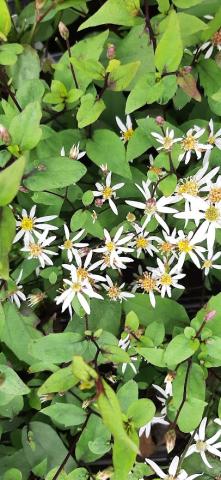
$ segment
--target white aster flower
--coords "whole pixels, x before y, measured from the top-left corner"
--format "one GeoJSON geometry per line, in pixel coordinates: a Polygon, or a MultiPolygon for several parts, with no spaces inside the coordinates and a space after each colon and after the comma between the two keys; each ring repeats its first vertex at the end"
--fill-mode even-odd
{"type": "Polygon", "coordinates": [[[42,230],[47,232],[51,230],[56,230],[58,227],[45,223],[54,219],[58,216],[53,215],[36,218],[35,216],[36,208],[35,204],[31,209],[29,215],[25,209],[22,209],[22,216],[16,222],[16,228],[19,230],[14,238],[13,243],[17,242],[19,240],[23,237],[25,243],[33,239],[33,234],[38,238],[41,236],[42,232],[38,232],[38,230],[42,231],[42,230]]]}
{"type": "Polygon", "coordinates": [[[195,221],[197,226],[202,219],[203,221],[198,230],[197,233],[198,236],[203,238],[207,237],[207,246],[209,254],[213,253],[213,248],[215,240],[216,233],[216,229],[221,228],[221,201],[220,201],[214,205],[214,204],[204,200],[205,199],[200,199],[195,207],[197,207],[185,212],[181,212],[174,215],[177,218],[182,218],[187,220],[191,219],[195,221]]]}
{"type": "Polygon", "coordinates": [[[174,143],[178,142],[183,139],[181,138],[174,138],[174,130],[169,130],[169,128],[166,128],[166,131],[164,135],[162,135],[156,132],[151,132],[151,134],[155,139],[156,137],[157,142],[163,145],[157,148],[158,151],[163,150],[167,151],[167,152],[171,150],[174,143]]]}
{"type": "Polygon", "coordinates": [[[185,209],[187,206],[187,210],[193,203],[195,206],[198,201],[199,196],[201,192],[209,191],[211,187],[211,181],[218,172],[219,171],[219,167],[214,168],[207,173],[208,168],[209,164],[208,160],[210,152],[209,150],[204,157],[204,163],[203,167],[198,170],[197,173],[192,176],[180,179],[177,185],[175,194],[179,197],[180,200],[183,199],[185,200],[185,209]]]}
{"type": "Polygon", "coordinates": [[[155,295],[154,296],[154,291],[159,291],[159,290],[156,277],[154,275],[154,271],[152,274],[146,271],[139,276],[138,277],[135,283],[132,291],[134,292],[138,289],[144,290],[143,291],[143,293],[147,293],[149,296],[150,302],[153,307],[154,308],[156,304],[155,295]]]}
{"type": "Polygon", "coordinates": [[[215,146],[219,149],[221,150],[221,127],[215,134],[214,131],[214,126],[212,118],[209,122],[210,131],[209,134],[208,143],[213,146],[215,146]]]}
{"type": "Polygon", "coordinates": [[[189,256],[193,262],[197,267],[197,268],[201,268],[198,256],[203,260],[203,253],[207,250],[203,247],[197,244],[203,242],[207,235],[202,236],[200,233],[199,235],[197,230],[195,234],[192,230],[186,235],[182,230],[178,230],[178,237],[174,241],[171,237],[171,243],[174,243],[176,246],[179,259],[177,265],[177,269],[179,272],[182,268],[187,255],[189,256]]]}
{"type": "Polygon", "coordinates": [[[151,431],[151,427],[156,424],[169,425],[169,422],[165,420],[165,417],[163,416],[156,416],[158,417],[153,417],[152,420],[145,425],[139,429],[139,434],[140,438],[144,433],[145,435],[145,436],[147,439],[150,435],[151,431]]]}
{"type": "Polygon", "coordinates": [[[175,213],[177,210],[166,205],[177,202],[177,198],[172,196],[168,197],[163,196],[158,200],[152,197],[151,192],[150,194],[149,186],[151,182],[148,180],[142,182],[142,187],[137,184],[136,185],[144,197],[145,202],[132,201],[126,201],[127,204],[134,207],[139,209],[144,210],[144,214],[146,215],[146,219],[143,226],[144,228],[151,219],[153,217],[155,217],[157,221],[164,229],[169,234],[169,228],[168,226],[161,216],[161,214],[170,213],[175,213]]]}
{"type": "Polygon", "coordinates": [[[130,140],[134,132],[130,115],[127,115],[126,118],[126,124],[124,124],[118,116],[115,117],[116,119],[117,124],[120,130],[121,136],[121,138],[123,141],[125,143],[130,140]]]}
{"type": "Polygon", "coordinates": [[[154,277],[156,278],[156,282],[159,289],[160,289],[161,296],[163,299],[166,294],[170,297],[171,297],[171,289],[172,287],[180,289],[184,289],[184,286],[179,284],[178,281],[186,276],[184,275],[186,274],[179,273],[178,269],[176,264],[171,270],[170,267],[171,261],[173,261],[172,257],[169,262],[164,263],[158,258],[157,257],[158,268],[155,269],[151,267],[148,267],[149,270],[153,272],[154,277]]]}
{"type": "Polygon", "coordinates": [[[25,301],[26,299],[26,298],[25,294],[21,291],[23,288],[23,286],[19,284],[21,280],[23,274],[23,270],[21,270],[21,271],[16,281],[15,280],[16,287],[14,291],[10,293],[9,298],[10,302],[12,303],[16,302],[15,303],[19,309],[21,305],[21,301],[25,301]]]}
{"type": "Polygon", "coordinates": [[[77,267],[68,264],[64,264],[63,267],[71,271],[73,267],[74,269],[77,268],[77,275],[79,280],[86,280],[90,283],[92,284],[101,281],[105,281],[106,279],[102,276],[91,272],[97,268],[97,262],[92,264],[91,263],[93,253],[92,249],[87,255],[83,263],[81,256],[76,251],[75,255],[75,259],[77,264],[77,267]]]}
{"type": "Polygon", "coordinates": [[[86,247],[90,244],[86,243],[77,242],[79,239],[83,234],[85,230],[83,229],[81,230],[77,233],[70,239],[70,232],[66,224],[65,226],[64,224],[65,240],[62,246],[59,246],[59,248],[66,251],[67,252],[68,262],[72,262],[74,256],[76,259],[77,249],[78,248],[86,247]]]}
{"type": "Polygon", "coordinates": [[[55,240],[56,236],[49,237],[47,238],[48,231],[46,229],[41,236],[40,236],[36,242],[32,238],[29,242],[25,243],[25,245],[21,250],[21,251],[28,252],[28,259],[38,259],[39,263],[43,269],[46,265],[53,265],[53,263],[49,256],[50,255],[59,255],[55,252],[44,248],[48,246],[55,240]]]}
{"type": "Polygon", "coordinates": [[[113,239],[111,237],[109,233],[106,229],[104,229],[105,243],[105,245],[94,250],[95,252],[102,253],[109,256],[108,257],[109,261],[109,265],[113,268],[114,268],[114,261],[117,264],[120,259],[120,255],[123,253],[128,252],[132,252],[133,248],[126,246],[129,242],[132,239],[133,235],[132,233],[127,234],[125,237],[121,238],[121,236],[123,232],[123,226],[121,226],[117,231],[113,239]]]}
{"type": "MultiPolygon", "coordinates": [[[[74,160],[78,160],[84,156],[85,156],[86,152],[87,151],[84,151],[80,152],[80,143],[79,141],[77,145],[73,144],[73,145],[70,150],[69,154],[69,158],[73,159],[74,160]]],[[[61,156],[65,156],[65,149],[63,146],[60,153],[61,156]]]]}
{"type": "Polygon", "coordinates": [[[217,269],[221,269],[221,264],[217,264],[213,262],[216,262],[221,255],[221,252],[218,252],[214,254],[211,251],[206,258],[204,256],[203,260],[204,260],[202,267],[204,270],[206,276],[208,275],[211,268],[217,269]]]}
{"type": "Polygon", "coordinates": [[[110,300],[115,301],[120,300],[118,301],[122,302],[122,300],[127,300],[127,298],[133,298],[134,296],[135,295],[131,293],[126,291],[121,290],[124,288],[125,284],[126,283],[124,283],[119,286],[117,283],[113,283],[112,279],[107,275],[106,276],[106,280],[107,284],[104,284],[102,285],[107,292],[107,294],[110,299],[110,300]]]}
{"type": "Polygon", "coordinates": [[[175,456],[172,461],[169,467],[167,475],[154,461],[153,461],[147,458],[144,458],[146,462],[161,479],[170,480],[194,480],[194,479],[203,474],[194,474],[189,476],[186,471],[182,469],[182,470],[178,471],[179,460],[179,456],[175,456]]]}
{"type": "Polygon", "coordinates": [[[129,246],[133,247],[136,249],[137,257],[138,259],[142,252],[142,251],[146,252],[151,256],[153,256],[153,252],[157,254],[158,250],[152,243],[153,240],[158,241],[158,237],[149,235],[149,231],[148,233],[143,226],[139,226],[138,224],[134,223],[133,226],[135,230],[137,235],[134,238],[129,244],[129,246]]]}
{"type": "Polygon", "coordinates": [[[175,250],[176,229],[177,228],[174,228],[172,232],[168,234],[168,233],[163,230],[162,231],[163,238],[158,238],[158,250],[163,256],[168,257],[166,256],[173,257],[177,257],[175,250]]]}
{"type": "Polygon", "coordinates": [[[215,48],[219,51],[221,51],[221,29],[214,33],[214,34],[211,39],[202,44],[200,48],[201,51],[205,51],[206,49],[206,52],[204,56],[206,60],[207,59],[210,58],[213,52],[214,48],[215,48]]]}
{"type": "Polygon", "coordinates": [[[97,191],[93,191],[93,193],[94,197],[98,197],[101,196],[103,201],[103,202],[108,201],[109,205],[113,212],[117,215],[118,211],[116,206],[112,198],[116,199],[116,191],[124,186],[124,183],[119,183],[114,186],[111,186],[111,177],[112,173],[110,172],[109,172],[106,178],[106,185],[100,184],[101,183],[96,183],[97,191]]]}
{"type": "MultiPolygon", "coordinates": [[[[130,346],[130,336],[129,334],[124,338],[119,340],[118,345],[122,350],[127,351],[130,346]]],[[[129,358],[133,361],[132,362],[126,363],[126,362],[122,364],[122,373],[124,374],[126,370],[127,366],[131,366],[130,367],[136,375],[137,371],[136,368],[133,362],[137,360],[137,358],[136,356],[132,356],[129,358]]]]}
{"type": "Polygon", "coordinates": [[[185,164],[188,164],[190,160],[192,153],[196,153],[197,159],[201,158],[203,152],[212,148],[212,145],[207,145],[199,143],[198,140],[203,134],[205,132],[205,128],[200,128],[196,126],[195,127],[188,130],[186,136],[184,136],[181,142],[181,147],[183,151],[184,152],[179,155],[179,161],[184,160],[185,160],[185,164]]]}
{"type": "Polygon", "coordinates": [[[221,447],[221,442],[215,443],[221,435],[221,429],[216,432],[212,437],[206,440],[206,429],[207,417],[204,417],[200,424],[198,432],[194,436],[195,443],[190,446],[187,451],[185,456],[187,457],[194,453],[199,453],[203,461],[207,467],[212,468],[212,467],[208,461],[206,456],[206,452],[210,453],[221,458],[221,453],[219,450],[221,447]]]}
{"type": "Polygon", "coordinates": [[[90,307],[88,302],[85,297],[103,299],[101,295],[94,291],[91,285],[86,278],[83,280],[79,278],[78,273],[76,267],[72,265],[71,272],[70,270],[71,276],[71,280],[67,279],[64,279],[64,283],[68,285],[68,286],[60,295],[55,298],[57,305],[62,304],[62,311],[63,313],[67,308],[71,314],[72,308],[71,304],[73,300],[76,296],[80,304],[87,314],[90,314],[90,307]]]}

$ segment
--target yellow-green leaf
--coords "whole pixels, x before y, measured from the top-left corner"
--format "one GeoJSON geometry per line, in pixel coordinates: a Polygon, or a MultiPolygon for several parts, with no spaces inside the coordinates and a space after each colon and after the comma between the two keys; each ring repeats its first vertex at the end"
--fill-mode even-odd
{"type": "Polygon", "coordinates": [[[159,72],[165,71],[170,72],[175,70],[179,67],[183,54],[183,46],[181,36],[179,21],[177,15],[173,9],[170,13],[166,27],[166,28],[157,46],[155,54],[155,65],[159,72]]]}

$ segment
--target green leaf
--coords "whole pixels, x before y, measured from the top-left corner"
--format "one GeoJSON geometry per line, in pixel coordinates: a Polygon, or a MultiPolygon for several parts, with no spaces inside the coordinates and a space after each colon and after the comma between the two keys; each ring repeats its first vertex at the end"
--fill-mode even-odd
{"type": "Polygon", "coordinates": [[[194,340],[186,338],[184,334],[179,334],[171,340],[166,349],[164,358],[165,362],[169,365],[176,365],[182,362],[191,356],[196,352],[199,347],[200,344],[198,339],[194,339],[194,340]]]}
{"type": "MultiPolygon", "coordinates": [[[[115,478],[123,480],[128,480],[128,475],[132,468],[134,464],[136,458],[136,454],[135,452],[131,450],[127,450],[127,455],[125,455],[125,448],[124,444],[120,441],[119,440],[115,440],[113,447],[113,463],[114,469],[115,475],[114,473],[115,478]]],[[[139,443],[139,439],[137,433],[134,431],[130,432],[129,431],[129,436],[133,443],[138,445],[139,443]]]]}
{"type": "Polygon", "coordinates": [[[131,26],[141,22],[141,18],[136,18],[136,11],[134,8],[130,8],[130,0],[107,0],[101,7],[98,11],[87,20],[81,24],[78,30],[82,30],[86,28],[92,27],[105,24],[113,24],[118,25],[131,26]]]}
{"type": "Polygon", "coordinates": [[[139,327],[139,319],[134,311],[130,311],[126,316],[125,326],[132,330],[132,331],[136,331],[139,327]]]}
{"type": "Polygon", "coordinates": [[[154,345],[157,346],[161,344],[163,342],[165,334],[165,327],[163,322],[155,321],[148,325],[145,332],[145,336],[150,337],[153,342],[154,345]]]}
{"type": "Polygon", "coordinates": [[[137,346],[136,351],[142,356],[149,362],[153,365],[157,366],[158,367],[165,367],[166,365],[164,358],[165,350],[161,348],[152,347],[148,348],[138,347],[137,346]]]}
{"type": "Polygon", "coordinates": [[[164,70],[168,72],[176,70],[179,66],[183,55],[183,47],[181,37],[180,27],[179,22],[177,15],[173,9],[169,15],[167,25],[165,31],[162,36],[157,46],[155,54],[155,64],[159,72],[163,72],[164,70]]]}
{"type": "Polygon", "coordinates": [[[140,321],[140,323],[146,326],[157,319],[160,323],[160,321],[164,323],[165,329],[167,334],[171,334],[175,325],[177,325],[177,319],[179,319],[179,326],[186,326],[189,321],[188,316],[183,306],[179,304],[175,301],[167,298],[156,297],[156,306],[154,310],[149,301],[149,296],[141,293],[137,293],[135,297],[124,302],[123,307],[125,314],[132,310],[136,313],[140,321]]]}
{"type": "Polygon", "coordinates": [[[40,60],[37,51],[29,45],[25,45],[23,48],[23,52],[19,55],[17,61],[10,69],[11,74],[13,82],[13,85],[17,88],[21,87],[26,80],[30,80],[34,79],[39,78],[40,68],[40,60]]]}
{"type": "Polygon", "coordinates": [[[17,59],[17,55],[22,53],[23,49],[22,45],[20,45],[16,43],[12,43],[10,44],[6,44],[0,45],[0,63],[3,65],[7,65],[7,66],[16,64],[17,59]]]}
{"type": "MultiPolygon", "coordinates": [[[[23,428],[22,433],[23,457],[28,459],[29,467],[32,469],[37,466],[46,458],[46,462],[45,471],[42,477],[45,477],[47,472],[49,472],[52,468],[57,467],[62,463],[68,452],[59,436],[51,426],[45,423],[38,421],[33,421],[23,428]]],[[[69,471],[77,466],[71,456],[65,465],[65,469],[69,471]]]]}
{"type": "Polygon", "coordinates": [[[17,193],[25,167],[25,157],[21,157],[8,167],[1,171],[0,172],[0,206],[4,206],[11,202],[17,193]]]}
{"type": "Polygon", "coordinates": [[[201,37],[202,41],[205,41],[211,39],[214,33],[215,33],[219,30],[221,22],[221,8],[218,4],[217,6],[219,6],[218,10],[213,13],[215,13],[214,17],[207,25],[207,29],[203,32],[201,33],[201,37]]]}
{"type": "Polygon", "coordinates": [[[79,381],[73,374],[72,367],[70,364],[68,367],[62,368],[55,372],[47,378],[47,379],[41,386],[38,391],[38,395],[40,396],[45,394],[57,392],[64,392],[75,386],[79,381]]]}
{"type": "Polygon", "coordinates": [[[131,418],[136,428],[139,428],[143,426],[148,423],[152,419],[154,415],[156,410],[155,406],[151,400],[142,398],[144,399],[135,400],[129,407],[127,413],[128,418],[131,418]]]}
{"type": "Polygon", "coordinates": [[[22,473],[16,468],[12,468],[6,472],[3,478],[3,480],[22,480],[22,473]]]}
{"type": "Polygon", "coordinates": [[[84,193],[82,197],[82,203],[85,205],[83,206],[88,206],[93,202],[94,198],[93,192],[90,190],[89,190],[85,192],[84,193]]]}
{"type": "Polygon", "coordinates": [[[93,59],[78,59],[74,57],[71,58],[71,62],[73,65],[75,70],[76,69],[84,75],[87,76],[90,81],[95,80],[103,80],[105,75],[105,69],[101,63],[97,60],[93,59]]]}
{"type": "Polygon", "coordinates": [[[221,77],[221,70],[217,65],[214,60],[210,59],[205,59],[207,60],[201,60],[198,65],[197,69],[199,73],[200,81],[201,86],[204,88],[205,95],[209,96],[215,93],[220,89],[221,77]]]}
{"type": "Polygon", "coordinates": [[[7,4],[5,0],[0,0],[0,10],[1,14],[0,19],[0,37],[4,40],[6,40],[6,38],[11,29],[11,18],[9,10],[7,4]]]}
{"type": "Polygon", "coordinates": [[[77,443],[76,450],[76,456],[77,460],[82,460],[89,463],[94,461],[101,457],[110,450],[110,443],[111,435],[110,433],[103,423],[101,418],[96,415],[92,414],[89,418],[87,425],[84,429],[77,443]],[[91,449],[93,441],[98,438],[102,441],[103,447],[99,452],[95,452],[93,448],[91,449]]]}
{"type": "Polygon", "coordinates": [[[161,181],[160,182],[158,186],[159,190],[163,193],[164,196],[170,196],[175,191],[177,183],[177,178],[175,174],[171,174],[161,181]]]}
{"type": "MultiPolygon", "coordinates": [[[[98,60],[103,50],[104,44],[107,40],[108,34],[108,30],[103,32],[96,35],[90,36],[80,41],[75,43],[75,45],[71,47],[71,58],[78,60],[86,65],[86,64],[92,60],[98,60]]],[[[73,79],[71,71],[69,66],[70,64],[70,60],[67,51],[61,58],[61,59],[55,67],[55,79],[59,80],[63,83],[69,91],[73,86],[73,79]]],[[[91,80],[82,68],[78,68],[77,61],[74,64],[74,69],[78,84],[79,89],[85,92],[86,89],[91,82],[91,80]]]]}
{"type": "Polygon", "coordinates": [[[17,91],[16,96],[17,99],[20,105],[23,109],[30,103],[36,102],[40,102],[43,96],[45,88],[43,83],[42,80],[36,79],[31,79],[33,80],[28,80],[24,81],[17,91]]]}
{"type": "Polygon", "coordinates": [[[42,134],[42,130],[39,126],[42,114],[39,102],[34,102],[27,105],[23,111],[13,118],[9,128],[10,133],[14,144],[19,146],[21,151],[31,150],[37,145],[40,139],[42,134]]]}
{"type": "Polygon", "coordinates": [[[0,365],[1,388],[1,393],[4,394],[15,396],[28,394],[30,390],[29,389],[23,382],[17,374],[13,369],[5,365],[0,365]]]}
{"type": "Polygon", "coordinates": [[[120,65],[112,70],[108,78],[108,80],[109,88],[114,91],[120,91],[124,90],[128,87],[135,76],[140,66],[140,62],[138,60],[137,62],[129,63],[125,65],[120,65]]]}
{"type": "Polygon", "coordinates": [[[42,409],[41,412],[42,413],[49,416],[52,420],[67,427],[71,427],[73,426],[82,424],[85,420],[86,419],[86,415],[85,411],[81,408],[73,404],[57,403],[56,403],[42,409]]]}
{"type": "MultiPolygon", "coordinates": [[[[9,280],[9,264],[8,255],[11,249],[11,247],[15,234],[15,229],[16,225],[14,216],[11,209],[7,207],[0,208],[0,278],[4,280],[9,280]]],[[[2,320],[3,316],[1,311],[0,334],[3,326],[2,320]]]]}
{"type": "Polygon", "coordinates": [[[4,305],[4,309],[6,321],[1,336],[1,340],[16,356],[20,360],[25,362],[29,364],[33,363],[34,359],[28,352],[28,345],[32,340],[33,338],[37,338],[41,336],[41,333],[31,326],[28,317],[23,317],[17,309],[15,305],[9,302],[4,305]],[[13,333],[16,332],[16,335],[13,333]]]}
{"type": "Polygon", "coordinates": [[[167,11],[168,11],[170,7],[170,3],[169,0],[157,0],[158,6],[159,11],[162,13],[167,13],[167,11]]]}
{"type": "Polygon", "coordinates": [[[198,38],[200,41],[200,33],[204,30],[206,31],[207,28],[207,24],[203,22],[203,21],[195,16],[191,15],[182,12],[177,15],[179,21],[181,36],[183,43],[183,47],[187,46],[194,45],[198,38]]]}
{"type": "Polygon", "coordinates": [[[117,397],[120,404],[120,406],[123,412],[126,413],[130,405],[137,400],[138,400],[138,387],[137,383],[133,380],[129,380],[128,382],[121,386],[117,392],[117,397]]]}
{"type": "Polygon", "coordinates": [[[177,7],[185,9],[185,8],[189,8],[193,6],[197,5],[203,2],[205,0],[172,0],[174,5],[178,6],[177,7]]]}
{"type": "Polygon", "coordinates": [[[41,361],[46,361],[57,364],[70,361],[72,359],[73,355],[77,355],[82,348],[81,344],[82,336],[77,333],[65,332],[57,334],[52,333],[46,336],[32,342],[29,348],[31,355],[36,358],[41,359],[41,361]]]}
{"type": "Polygon", "coordinates": [[[91,94],[89,93],[81,97],[81,104],[79,109],[78,110],[77,114],[78,126],[79,128],[83,128],[93,123],[99,118],[101,114],[104,110],[106,108],[103,100],[101,99],[97,99],[91,94]]]}
{"type": "Polygon", "coordinates": [[[88,157],[98,166],[102,165],[105,157],[105,162],[109,170],[122,176],[127,178],[131,178],[131,174],[129,166],[126,160],[126,155],[125,148],[122,141],[120,139],[115,133],[109,130],[101,129],[95,131],[93,137],[87,141],[86,148],[88,157]]]}
{"type": "Polygon", "coordinates": [[[52,190],[57,188],[61,188],[78,182],[86,173],[86,167],[82,163],[78,161],[74,162],[74,161],[66,157],[53,157],[55,158],[48,157],[39,161],[39,163],[42,167],[24,181],[25,186],[31,190],[35,191],[52,190]]]}

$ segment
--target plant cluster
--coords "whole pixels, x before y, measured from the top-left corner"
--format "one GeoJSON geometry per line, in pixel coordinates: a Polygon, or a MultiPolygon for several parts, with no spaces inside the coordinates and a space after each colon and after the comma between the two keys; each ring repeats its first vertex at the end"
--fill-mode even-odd
{"type": "Polygon", "coordinates": [[[1,342],[0,377],[0,477],[4,480],[142,480],[155,477],[169,480],[220,479],[221,465],[221,200],[221,11],[220,0],[93,0],[41,0],[8,6],[5,0],[0,0],[0,338],[1,342]]]}

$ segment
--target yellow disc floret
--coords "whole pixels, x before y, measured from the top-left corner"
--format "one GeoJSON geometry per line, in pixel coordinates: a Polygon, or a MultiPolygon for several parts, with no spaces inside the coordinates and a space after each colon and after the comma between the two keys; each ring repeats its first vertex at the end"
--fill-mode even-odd
{"type": "Polygon", "coordinates": [[[161,275],[160,280],[161,285],[168,286],[172,285],[172,277],[167,273],[163,273],[165,274],[161,275]]]}
{"type": "Polygon", "coordinates": [[[128,129],[124,132],[122,132],[122,135],[125,141],[125,142],[130,140],[130,139],[132,136],[134,132],[135,131],[131,128],[128,129]]]}
{"type": "Polygon", "coordinates": [[[22,221],[21,222],[21,229],[28,231],[31,231],[33,228],[34,224],[33,219],[32,219],[28,217],[23,217],[22,221]]]}
{"type": "Polygon", "coordinates": [[[209,222],[214,222],[218,220],[220,218],[220,214],[219,209],[213,206],[211,206],[206,210],[205,215],[206,220],[211,221],[209,222]]]}
{"type": "Polygon", "coordinates": [[[193,135],[189,135],[180,143],[182,144],[182,148],[186,151],[195,150],[195,149],[197,145],[197,141],[193,135]]]}
{"type": "Polygon", "coordinates": [[[211,203],[216,203],[221,201],[221,188],[217,187],[213,187],[210,191],[209,196],[208,198],[211,203]]]}
{"type": "Polygon", "coordinates": [[[196,181],[192,179],[186,179],[183,183],[179,184],[177,189],[177,193],[181,195],[188,194],[192,196],[197,196],[198,194],[198,185],[196,181]]]}
{"type": "Polygon", "coordinates": [[[104,199],[106,200],[112,197],[113,193],[113,191],[111,187],[106,186],[103,190],[102,193],[104,199]]]}
{"type": "Polygon", "coordinates": [[[192,247],[187,239],[182,239],[184,240],[180,240],[177,245],[180,252],[189,253],[191,251],[193,247],[192,247]]]}
{"type": "Polygon", "coordinates": [[[109,289],[107,293],[107,294],[111,300],[117,300],[119,298],[120,294],[120,289],[116,284],[109,288],[109,289]]]}
{"type": "Polygon", "coordinates": [[[40,256],[42,252],[42,249],[38,244],[32,243],[29,246],[31,255],[36,258],[40,256]]]}
{"type": "Polygon", "coordinates": [[[143,249],[148,247],[149,241],[144,237],[137,237],[136,242],[136,246],[137,250],[139,248],[143,249]]]}
{"type": "Polygon", "coordinates": [[[140,277],[138,281],[139,285],[145,292],[149,292],[155,289],[156,287],[156,281],[155,281],[150,273],[146,273],[141,277],[140,277]]]}
{"type": "Polygon", "coordinates": [[[68,239],[64,242],[64,245],[63,245],[65,249],[71,249],[73,245],[72,241],[68,239]]]}

